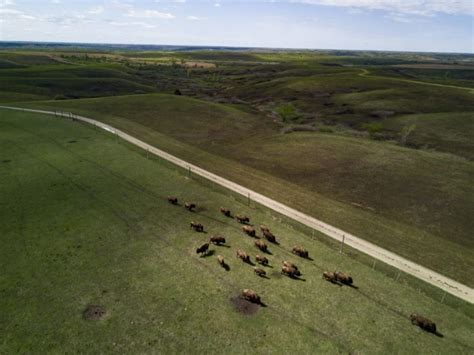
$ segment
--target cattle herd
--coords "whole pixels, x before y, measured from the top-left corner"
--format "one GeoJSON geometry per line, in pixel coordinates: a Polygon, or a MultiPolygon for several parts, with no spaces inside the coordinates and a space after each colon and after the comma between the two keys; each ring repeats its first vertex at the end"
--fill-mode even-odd
{"type": "MultiPolygon", "coordinates": [[[[258,237],[255,228],[250,223],[250,217],[243,215],[235,215],[235,220],[242,225],[242,231],[249,236],[255,238],[254,244],[257,249],[264,253],[270,254],[267,243],[258,237]]],[[[353,285],[353,278],[347,273],[339,271],[326,271],[322,273],[322,278],[332,283],[343,285],[353,285]]],[[[409,318],[413,324],[428,332],[437,333],[436,327],[435,323],[423,316],[413,313],[409,318]]],[[[209,238],[209,242],[202,244],[196,249],[196,253],[202,256],[206,255],[209,251],[210,244],[219,245],[225,244],[226,240],[224,236],[213,235],[209,238]]],[[[297,279],[301,277],[302,273],[296,265],[284,259],[281,266],[281,274],[291,278],[297,279]]],[[[254,291],[250,289],[244,289],[241,293],[240,297],[250,302],[258,304],[263,304],[259,295],[254,291]]],[[[271,244],[279,245],[275,236],[266,225],[260,225],[260,230],[264,238],[271,244]]],[[[309,253],[302,245],[295,245],[291,250],[292,253],[302,258],[309,259],[309,253]]],[[[250,255],[242,249],[237,249],[236,253],[236,257],[245,263],[252,264],[250,255]]],[[[265,255],[256,254],[255,259],[257,263],[263,266],[269,266],[269,261],[265,255]]],[[[204,226],[200,223],[192,221],[189,226],[196,232],[204,232],[204,226]]],[[[266,279],[266,271],[262,268],[255,266],[253,270],[256,275],[266,279]]],[[[229,270],[228,265],[222,255],[217,255],[217,260],[219,265],[229,270]]],[[[220,211],[224,216],[234,219],[234,217],[229,209],[221,207],[220,211]]],[[[196,209],[196,203],[186,202],[183,207],[192,212],[196,209]]],[[[178,198],[174,196],[167,196],[168,202],[174,205],[178,205],[178,198]]]]}

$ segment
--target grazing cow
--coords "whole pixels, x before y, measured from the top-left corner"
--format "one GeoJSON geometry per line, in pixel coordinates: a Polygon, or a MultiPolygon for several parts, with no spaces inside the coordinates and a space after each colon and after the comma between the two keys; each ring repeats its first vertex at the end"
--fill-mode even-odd
{"type": "Polygon", "coordinates": [[[200,253],[202,255],[207,253],[209,248],[209,243],[206,243],[200,246],[200,247],[196,249],[196,253],[198,254],[200,253]]]}
{"type": "Polygon", "coordinates": [[[216,245],[220,245],[225,243],[226,241],[225,237],[219,236],[211,236],[210,238],[210,242],[216,245]]]}
{"type": "Polygon", "coordinates": [[[259,249],[264,252],[267,252],[267,247],[266,243],[261,240],[256,240],[254,243],[255,246],[259,249]]]}
{"type": "Polygon", "coordinates": [[[204,228],[202,224],[197,222],[192,221],[190,224],[190,227],[196,231],[199,232],[203,232],[204,230],[204,228]]]}
{"type": "Polygon", "coordinates": [[[168,196],[167,198],[168,202],[175,205],[178,204],[178,198],[174,196],[168,196]]]}
{"type": "Polygon", "coordinates": [[[422,329],[428,332],[435,333],[437,332],[435,323],[423,316],[414,313],[410,315],[410,319],[412,323],[413,324],[418,326],[422,329]]]}
{"type": "Polygon", "coordinates": [[[351,285],[353,283],[353,279],[347,273],[341,272],[335,272],[335,274],[336,280],[342,283],[347,285],[351,285]]]}
{"type": "Polygon", "coordinates": [[[296,269],[291,267],[286,266],[282,266],[282,268],[281,273],[291,278],[295,278],[301,276],[301,272],[296,269]]]}
{"type": "Polygon", "coordinates": [[[294,264],[285,260],[285,261],[282,262],[283,266],[284,266],[295,269],[296,270],[298,270],[298,267],[294,264]]]}
{"type": "Polygon", "coordinates": [[[196,207],[196,205],[194,203],[186,202],[184,206],[187,209],[192,212],[196,207]]]}
{"type": "Polygon", "coordinates": [[[226,208],[220,207],[220,212],[227,217],[231,217],[231,212],[230,210],[226,208]]]}
{"type": "Polygon", "coordinates": [[[236,251],[236,255],[238,259],[239,258],[243,261],[249,263],[250,263],[250,258],[248,254],[241,249],[239,249],[236,251]]]}
{"type": "Polygon", "coordinates": [[[254,269],[254,273],[259,276],[261,277],[265,277],[266,275],[266,274],[265,270],[264,270],[260,268],[255,267],[254,269]]]}
{"type": "Polygon", "coordinates": [[[254,291],[249,289],[244,289],[241,294],[242,298],[246,299],[246,300],[251,302],[260,304],[261,302],[260,296],[254,291]]]}
{"type": "Polygon", "coordinates": [[[226,264],[223,256],[219,255],[217,257],[218,262],[221,266],[225,268],[226,266],[226,264]]]}
{"type": "Polygon", "coordinates": [[[239,223],[244,224],[246,224],[250,222],[250,221],[249,217],[242,215],[236,215],[235,217],[239,223]]]}
{"type": "Polygon", "coordinates": [[[265,231],[268,232],[270,232],[269,228],[266,226],[262,224],[261,226],[260,224],[260,231],[261,229],[262,233],[265,233],[265,231]]]}
{"type": "Polygon", "coordinates": [[[250,226],[246,225],[242,227],[242,231],[248,235],[254,237],[256,236],[256,233],[254,228],[250,226]]]}
{"type": "Polygon", "coordinates": [[[304,258],[308,258],[308,251],[304,248],[301,246],[294,246],[292,250],[292,253],[299,256],[304,258]]]}
{"type": "Polygon", "coordinates": [[[262,231],[264,236],[269,242],[273,243],[277,243],[276,238],[269,230],[264,230],[262,231]]]}
{"type": "Polygon", "coordinates": [[[262,256],[257,254],[256,257],[256,261],[260,264],[264,265],[268,265],[269,261],[268,260],[265,256],[262,256]]]}
{"type": "Polygon", "coordinates": [[[324,273],[323,271],[323,278],[328,281],[332,283],[338,282],[336,276],[334,272],[325,271],[324,273]]]}

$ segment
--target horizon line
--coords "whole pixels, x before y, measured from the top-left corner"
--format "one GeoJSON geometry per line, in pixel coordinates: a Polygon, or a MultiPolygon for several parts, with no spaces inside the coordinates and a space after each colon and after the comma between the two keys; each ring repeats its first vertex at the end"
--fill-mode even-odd
{"type": "Polygon", "coordinates": [[[333,48],[302,48],[280,47],[237,46],[221,45],[212,45],[168,44],[135,43],[100,42],[85,42],[63,41],[46,41],[24,40],[0,40],[0,43],[9,43],[13,44],[18,43],[44,44],[46,45],[50,44],[55,45],[67,44],[78,45],[98,45],[121,46],[134,46],[177,47],[188,48],[215,49],[253,50],[262,50],[285,51],[342,51],[365,52],[405,53],[414,53],[437,54],[447,54],[470,55],[474,56],[474,52],[468,53],[470,52],[433,51],[393,50],[371,49],[355,49],[333,48]]]}

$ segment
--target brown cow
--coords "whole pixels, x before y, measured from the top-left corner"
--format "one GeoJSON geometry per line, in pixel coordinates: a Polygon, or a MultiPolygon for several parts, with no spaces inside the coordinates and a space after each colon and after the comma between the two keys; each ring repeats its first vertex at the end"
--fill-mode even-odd
{"type": "Polygon", "coordinates": [[[428,332],[435,333],[437,332],[435,323],[423,316],[414,313],[410,315],[410,319],[412,323],[413,324],[418,326],[422,329],[428,332]]]}
{"type": "Polygon", "coordinates": [[[242,298],[243,298],[253,303],[257,303],[260,304],[261,302],[260,296],[254,291],[249,289],[244,289],[241,294],[242,298]]]}
{"type": "Polygon", "coordinates": [[[260,264],[264,265],[268,265],[269,261],[268,260],[265,256],[262,256],[257,254],[256,257],[256,261],[260,264]]]}
{"type": "Polygon", "coordinates": [[[270,232],[269,228],[266,226],[262,224],[261,226],[260,224],[260,229],[262,232],[263,234],[265,231],[270,232]]]}
{"type": "Polygon", "coordinates": [[[261,277],[265,277],[266,275],[266,274],[265,270],[264,270],[260,268],[254,267],[254,273],[259,276],[261,277]]]}
{"type": "Polygon", "coordinates": [[[337,281],[341,282],[343,284],[350,285],[353,283],[353,279],[347,273],[341,272],[335,272],[335,276],[337,281]]]}
{"type": "Polygon", "coordinates": [[[192,212],[196,207],[196,204],[190,202],[186,202],[184,206],[187,209],[192,212]]]}
{"type": "Polygon", "coordinates": [[[250,221],[249,217],[242,215],[236,215],[235,217],[239,223],[244,224],[246,224],[250,222],[250,221]]]}
{"type": "Polygon", "coordinates": [[[200,254],[202,255],[207,253],[209,248],[209,243],[206,243],[200,246],[200,247],[196,249],[196,253],[200,254]]]}
{"type": "Polygon", "coordinates": [[[222,207],[220,207],[220,212],[227,217],[231,217],[231,211],[229,209],[222,207]]]}
{"type": "Polygon", "coordinates": [[[264,230],[262,231],[264,236],[269,242],[277,244],[275,243],[277,243],[276,238],[269,230],[264,230]]]}
{"type": "Polygon", "coordinates": [[[255,246],[259,249],[264,252],[267,252],[267,247],[266,243],[261,240],[256,240],[254,243],[255,246]]]}
{"type": "Polygon", "coordinates": [[[225,237],[219,236],[211,236],[210,238],[210,242],[216,245],[220,245],[225,243],[226,241],[225,237]]]}
{"type": "Polygon", "coordinates": [[[323,271],[323,278],[328,281],[332,283],[338,282],[336,276],[334,272],[325,271],[324,273],[323,271]]]}
{"type": "Polygon", "coordinates": [[[298,267],[294,264],[285,260],[285,261],[282,262],[283,266],[284,266],[295,269],[296,270],[298,270],[298,267]]]}
{"type": "Polygon", "coordinates": [[[168,196],[167,198],[168,202],[175,205],[178,204],[178,198],[174,196],[168,196]]]}
{"type": "Polygon", "coordinates": [[[254,237],[256,236],[256,233],[254,228],[250,226],[246,225],[242,227],[242,231],[248,235],[254,237]]]}
{"type": "Polygon", "coordinates": [[[308,258],[308,251],[304,248],[301,246],[294,246],[292,250],[292,253],[299,256],[304,258],[308,258]]]}
{"type": "Polygon", "coordinates": [[[301,276],[301,272],[294,268],[286,266],[282,266],[282,268],[281,273],[291,278],[296,278],[300,276],[301,276]]]}
{"type": "Polygon", "coordinates": [[[217,255],[217,259],[219,264],[223,267],[225,268],[226,266],[226,264],[223,256],[221,255],[217,255]]]}
{"type": "Polygon", "coordinates": [[[204,228],[202,224],[197,222],[192,221],[190,224],[190,227],[196,231],[199,232],[203,232],[204,230],[204,228]]]}
{"type": "Polygon", "coordinates": [[[241,249],[239,249],[236,251],[236,255],[238,259],[239,258],[243,261],[249,263],[250,263],[250,257],[246,252],[241,249]]]}

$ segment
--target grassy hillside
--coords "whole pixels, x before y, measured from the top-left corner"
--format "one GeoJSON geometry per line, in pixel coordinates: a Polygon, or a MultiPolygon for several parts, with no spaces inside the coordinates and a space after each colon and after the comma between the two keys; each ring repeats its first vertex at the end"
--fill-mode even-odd
{"type": "Polygon", "coordinates": [[[0,348],[1,353],[56,352],[149,352],[180,353],[199,352],[258,353],[321,352],[340,353],[472,353],[474,345],[471,335],[474,328],[473,308],[467,304],[454,308],[436,301],[406,284],[403,275],[397,283],[376,270],[344,255],[288,224],[279,216],[258,206],[250,206],[229,192],[194,178],[160,160],[148,159],[144,153],[91,126],[49,116],[0,110],[0,185],[1,201],[0,298],[2,340],[0,348]],[[255,224],[266,223],[280,239],[280,246],[270,246],[268,279],[261,279],[253,274],[251,266],[239,262],[234,256],[237,248],[243,248],[254,256],[256,251],[251,238],[244,236],[235,220],[224,217],[218,211],[219,206],[226,206],[237,212],[248,214],[255,224]],[[257,307],[254,315],[244,315],[234,307],[232,300],[245,287],[256,289],[267,307],[257,307]],[[321,279],[321,271],[341,269],[352,273],[357,288],[333,285],[321,279]],[[415,310],[436,321],[442,337],[426,333],[412,325],[406,317],[415,310]],[[212,247],[213,255],[199,258],[194,249],[208,239],[211,234],[224,234],[227,238],[228,247],[212,247]],[[304,281],[292,280],[279,274],[279,264],[285,258],[300,264],[304,281]],[[181,201],[192,200],[198,204],[197,212],[191,214],[181,206],[172,206],[164,198],[169,194],[177,194],[181,201]],[[106,312],[101,320],[85,320],[83,311],[90,305],[100,305],[106,312]],[[298,242],[308,248],[312,260],[299,259],[290,253],[289,248],[298,242]],[[188,228],[190,220],[198,220],[204,224],[208,233],[195,233],[188,228]],[[231,269],[227,272],[217,264],[216,254],[223,254],[231,269]]]}
{"type": "Polygon", "coordinates": [[[36,103],[26,106],[54,109],[71,110],[111,124],[154,145],[323,220],[469,285],[473,285],[470,271],[474,266],[471,217],[474,213],[474,193],[473,188],[474,170],[473,163],[452,155],[411,149],[383,143],[324,133],[310,132],[286,134],[279,133],[278,126],[272,119],[260,114],[244,112],[228,105],[214,104],[199,100],[171,95],[141,95],[124,97],[36,103]]]}
{"type": "Polygon", "coordinates": [[[0,72],[0,101],[5,102],[31,100],[31,95],[44,99],[71,99],[87,97],[111,96],[135,93],[140,94],[156,91],[151,82],[137,77],[133,69],[115,65],[99,65],[75,66],[62,64],[60,65],[44,65],[32,66],[20,69],[5,69],[0,72]]]}

